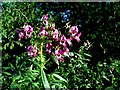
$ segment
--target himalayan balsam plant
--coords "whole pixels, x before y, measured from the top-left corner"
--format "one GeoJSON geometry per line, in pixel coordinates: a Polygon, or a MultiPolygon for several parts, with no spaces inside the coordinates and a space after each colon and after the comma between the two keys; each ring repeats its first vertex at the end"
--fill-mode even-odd
{"type": "MultiPolygon", "coordinates": [[[[34,28],[30,25],[28,25],[28,24],[23,27],[23,30],[19,30],[15,31],[18,33],[18,38],[21,42],[24,39],[31,39],[34,43],[32,45],[26,46],[26,50],[28,57],[34,57],[32,58],[40,57],[39,62],[40,66],[41,74],[44,74],[46,78],[46,76],[44,70],[45,64],[47,60],[44,60],[43,57],[43,53],[46,53],[47,57],[48,56],[54,55],[57,61],[55,62],[59,65],[58,63],[60,62],[60,63],[65,60],[64,57],[68,57],[69,59],[69,50],[68,46],[72,46],[72,41],[75,40],[77,41],[75,42],[80,42],[80,38],[81,34],[78,29],[77,26],[71,26],[69,29],[69,34],[67,38],[64,34],[60,34],[62,33],[57,29],[55,28],[55,24],[50,22],[49,21],[48,15],[43,15],[43,17],[41,19],[42,26],[39,29],[37,33],[36,32],[34,32],[34,28]],[[37,40],[32,39],[33,37],[34,39],[33,33],[35,33],[36,33],[37,40]]],[[[49,85],[46,87],[49,88],[49,85]]],[[[49,59],[50,61],[50,57],[48,57],[49,59]]],[[[45,84],[44,87],[46,88],[45,84]]]]}

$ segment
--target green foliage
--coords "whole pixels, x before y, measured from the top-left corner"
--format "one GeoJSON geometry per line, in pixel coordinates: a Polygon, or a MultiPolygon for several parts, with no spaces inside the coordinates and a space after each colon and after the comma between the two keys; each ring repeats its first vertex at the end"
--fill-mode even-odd
{"type": "Polygon", "coordinates": [[[61,81],[68,82],[66,80],[57,74],[53,74],[53,76],[61,80],[61,81]]]}
{"type": "MultiPolygon", "coordinates": [[[[108,90],[112,89],[113,90],[119,89],[120,83],[120,55],[119,51],[120,49],[120,45],[119,40],[120,42],[119,32],[120,24],[119,20],[120,16],[120,5],[117,3],[87,3],[68,3],[70,2],[60,3],[55,2],[53,3],[38,3],[32,2],[27,3],[21,2],[22,3],[13,2],[8,3],[2,3],[2,27],[0,26],[2,30],[2,41],[2,47],[0,47],[0,52],[2,49],[2,76],[0,73],[0,81],[2,81],[2,88],[6,90],[7,89],[24,89],[26,88],[31,89],[35,89],[52,88],[88,88],[108,90]],[[64,62],[60,63],[55,59],[54,55],[51,55],[51,60],[47,60],[46,54],[44,52],[41,59],[46,60],[43,72],[40,67],[40,57],[34,58],[28,58],[25,52],[25,45],[33,45],[34,41],[38,39],[36,34],[40,28],[38,28],[42,25],[40,22],[41,16],[47,12],[51,18],[53,18],[54,22],[56,23],[56,27],[62,31],[65,35],[67,30],[64,23],[70,22],[70,25],[78,25],[80,33],[82,31],[81,42],[79,43],[74,43],[73,41],[73,46],[71,47],[69,52],[70,58],[66,58],[64,62]],[[28,39],[23,41],[18,41],[15,34],[16,30],[21,29],[26,23],[30,24],[34,29],[35,33],[33,33],[34,38],[31,40],[28,39]],[[82,45],[87,41],[86,40],[91,41],[90,46],[86,51],[86,47],[82,45]],[[65,17],[64,18],[63,12],[64,13],[69,16],[65,17]]],[[[1,61],[1,56],[0,59],[1,61]]]]}
{"type": "Polygon", "coordinates": [[[56,71],[59,71],[61,76],[65,77],[68,82],[67,87],[72,88],[86,88],[101,89],[105,89],[105,87],[109,86],[114,89],[119,88],[117,87],[119,84],[118,85],[119,81],[119,73],[115,70],[117,70],[119,66],[119,62],[117,61],[113,63],[110,64],[105,62],[100,62],[95,66],[91,66],[89,63],[92,61],[89,58],[92,56],[88,54],[87,55],[85,50],[84,50],[84,46],[81,46],[79,52],[77,53],[72,53],[75,54],[70,56],[75,56],[68,61],[63,63],[62,62],[62,66],[61,64],[59,70],[56,71]]]}
{"type": "Polygon", "coordinates": [[[46,88],[50,88],[46,75],[44,71],[41,71],[41,75],[44,87],[46,88]]]}

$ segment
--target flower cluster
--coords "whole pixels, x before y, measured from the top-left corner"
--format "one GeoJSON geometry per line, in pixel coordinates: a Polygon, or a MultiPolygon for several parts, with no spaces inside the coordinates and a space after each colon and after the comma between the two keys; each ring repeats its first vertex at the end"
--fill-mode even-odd
{"type": "Polygon", "coordinates": [[[70,37],[71,40],[74,39],[78,41],[79,43],[80,41],[80,39],[81,33],[78,34],[78,30],[77,26],[72,26],[70,29],[69,33],[71,34],[71,39],[70,37]]]}
{"type": "Polygon", "coordinates": [[[50,54],[52,51],[52,45],[49,41],[46,45],[46,53],[50,54]]]}
{"type": "Polygon", "coordinates": [[[27,38],[31,38],[32,37],[33,29],[30,25],[26,25],[23,30],[18,30],[16,31],[18,34],[19,41],[20,40],[25,37],[27,38]]]}
{"type": "Polygon", "coordinates": [[[29,38],[31,38],[33,32],[33,28],[29,25],[26,25],[24,28],[25,36],[29,38]]]}
{"type": "Polygon", "coordinates": [[[16,32],[18,35],[20,41],[23,37],[24,38],[25,35],[23,34],[25,33],[20,30],[17,30],[16,32]]]}
{"type": "Polygon", "coordinates": [[[32,46],[28,46],[27,50],[28,54],[29,57],[34,56],[35,58],[37,51],[37,49],[36,48],[32,46]]]}
{"type": "Polygon", "coordinates": [[[48,15],[43,15],[43,18],[42,16],[41,20],[43,24],[44,25],[46,25],[44,26],[48,25],[48,15]]]}
{"type": "Polygon", "coordinates": [[[30,25],[26,25],[23,30],[18,30],[16,31],[18,34],[19,41],[20,40],[25,37],[27,38],[31,38],[32,37],[33,29],[30,25]]]}
{"type": "Polygon", "coordinates": [[[56,28],[53,35],[53,39],[54,41],[57,40],[59,42],[57,46],[58,47],[55,51],[54,53],[57,59],[61,62],[65,59],[62,57],[66,56],[69,57],[69,53],[68,55],[69,50],[67,46],[69,45],[70,47],[72,44],[72,40],[74,40],[74,39],[78,41],[79,43],[80,41],[80,39],[81,33],[78,33],[78,29],[77,26],[72,26],[70,29],[69,34],[70,32],[70,37],[68,38],[65,37],[65,35],[61,35],[59,38],[59,34],[57,29],[56,28]]]}
{"type": "MultiPolygon", "coordinates": [[[[39,37],[37,38],[42,38],[43,41],[40,42],[43,42],[44,44],[46,49],[45,52],[49,55],[51,55],[53,52],[55,56],[61,63],[64,59],[64,57],[69,57],[68,51],[69,52],[68,46],[72,46],[72,41],[75,40],[78,42],[80,42],[80,39],[81,33],[79,33],[79,31],[77,27],[78,26],[74,26],[70,27],[69,34],[70,34],[69,37],[67,37],[63,34],[61,34],[61,33],[57,28],[56,30],[55,25],[54,23],[50,24],[52,23],[48,23],[48,15],[43,15],[42,19],[41,17],[42,24],[42,28],[41,26],[39,33],[38,31],[38,35],[39,37]],[[45,37],[47,38],[44,39],[44,37],[45,37]],[[46,40],[46,41],[44,42],[45,39],[46,40]],[[46,44],[45,42],[47,42],[46,44]]],[[[29,25],[27,25],[24,27],[24,31],[22,33],[20,30],[19,35],[19,39],[21,40],[22,38],[26,37],[30,38],[33,32],[33,28],[29,25]]],[[[35,58],[37,51],[37,49],[36,48],[32,46],[28,46],[27,50],[28,54],[28,56],[34,56],[35,58]]]]}
{"type": "Polygon", "coordinates": [[[48,36],[48,33],[45,29],[45,27],[41,27],[39,34],[39,36],[48,36]]]}
{"type": "Polygon", "coordinates": [[[45,26],[46,24],[43,22],[47,22],[47,26],[48,25],[48,21],[46,20],[48,20],[48,16],[47,15],[43,15],[42,19],[41,19],[43,23],[43,25],[40,30],[39,35],[40,36],[46,36],[52,41],[48,41],[46,44],[46,53],[50,55],[52,52],[53,52],[57,59],[61,62],[63,61],[65,56],[69,57],[68,51],[69,53],[68,45],[71,46],[72,44],[72,40],[74,40],[74,39],[78,41],[79,43],[80,41],[80,39],[81,33],[78,33],[78,29],[77,26],[72,26],[70,29],[69,34],[70,32],[70,36],[68,39],[65,35],[61,35],[59,30],[54,27],[55,25],[50,26],[49,29],[46,29],[45,26]],[[51,33],[48,33],[49,32],[51,33]]]}

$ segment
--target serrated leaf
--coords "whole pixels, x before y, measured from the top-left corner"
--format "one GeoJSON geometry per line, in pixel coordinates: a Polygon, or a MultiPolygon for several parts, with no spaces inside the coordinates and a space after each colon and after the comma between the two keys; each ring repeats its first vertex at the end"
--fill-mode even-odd
{"type": "Polygon", "coordinates": [[[54,76],[60,80],[66,82],[68,82],[66,80],[59,75],[57,74],[53,74],[53,76],[54,76]]]}

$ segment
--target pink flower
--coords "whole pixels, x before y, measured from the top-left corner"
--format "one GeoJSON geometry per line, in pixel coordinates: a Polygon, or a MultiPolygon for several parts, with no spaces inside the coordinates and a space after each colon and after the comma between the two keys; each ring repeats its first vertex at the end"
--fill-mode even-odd
{"type": "Polygon", "coordinates": [[[49,41],[46,45],[46,51],[49,55],[52,51],[52,45],[49,41]]]}
{"type": "Polygon", "coordinates": [[[67,40],[65,36],[63,34],[60,39],[60,45],[64,45],[62,46],[66,47],[66,40],[67,40]]]}
{"type": "Polygon", "coordinates": [[[48,15],[43,15],[43,18],[42,16],[41,20],[43,24],[43,25],[48,26],[48,20],[47,22],[48,18],[48,15]]]}
{"type": "Polygon", "coordinates": [[[64,52],[60,49],[58,49],[55,51],[55,55],[62,55],[63,53],[64,52]]]}
{"type": "Polygon", "coordinates": [[[50,54],[52,51],[51,49],[46,49],[46,53],[50,54]]]}
{"type": "Polygon", "coordinates": [[[63,50],[64,53],[63,54],[68,57],[70,56],[68,54],[69,50],[67,47],[64,47],[63,50]]]}
{"type": "Polygon", "coordinates": [[[30,25],[27,25],[24,27],[25,37],[26,35],[29,39],[31,37],[33,32],[33,29],[30,25]]]}
{"type": "Polygon", "coordinates": [[[70,33],[73,38],[78,32],[78,30],[77,26],[72,26],[70,29],[69,33],[70,33]]]}
{"type": "Polygon", "coordinates": [[[40,19],[43,20],[41,21],[48,20],[48,15],[42,15],[44,16],[40,19]]]}
{"type": "Polygon", "coordinates": [[[27,25],[24,27],[24,31],[26,32],[30,31],[28,32],[33,32],[33,28],[29,25],[27,25]]]}
{"type": "Polygon", "coordinates": [[[68,54],[69,50],[67,47],[65,47],[63,48],[64,52],[67,52],[68,54]]]}
{"type": "Polygon", "coordinates": [[[52,45],[49,41],[46,45],[46,48],[52,48],[52,45]]]}
{"type": "Polygon", "coordinates": [[[41,27],[40,30],[40,31],[45,30],[45,27],[41,27]]]}
{"type": "Polygon", "coordinates": [[[28,56],[30,57],[33,56],[33,52],[28,52],[28,56]]]}
{"type": "Polygon", "coordinates": [[[19,34],[19,39],[20,41],[23,37],[24,39],[24,34],[25,33],[21,32],[19,34]]]}
{"type": "Polygon", "coordinates": [[[24,38],[25,35],[23,34],[25,33],[20,30],[16,30],[16,32],[18,35],[19,40],[22,40],[20,39],[24,38]]]}
{"type": "Polygon", "coordinates": [[[33,53],[33,56],[36,57],[36,53],[33,53]]]}
{"type": "Polygon", "coordinates": [[[33,46],[29,46],[28,45],[27,52],[32,52],[33,48],[33,46]]]}
{"type": "Polygon", "coordinates": [[[33,53],[37,53],[37,49],[34,48],[33,51],[33,53]]]}
{"type": "Polygon", "coordinates": [[[81,33],[78,34],[78,30],[77,26],[72,26],[69,32],[70,32],[71,36],[70,35],[70,39],[71,40],[67,41],[70,45],[72,43],[68,42],[73,39],[78,40],[76,41],[80,42],[80,39],[81,33]]]}
{"type": "Polygon", "coordinates": [[[72,42],[70,41],[73,40],[69,38],[66,40],[69,46],[72,46],[72,42]]]}
{"type": "Polygon", "coordinates": [[[54,35],[58,35],[59,33],[60,32],[56,29],[55,28],[54,35]]]}
{"type": "Polygon", "coordinates": [[[53,34],[53,39],[57,40],[58,38],[58,33],[59,33],[57,29],[56,28],[53,34]]]}
{"type": "Polygon", "coordinates": [[[46,21],[43,21],[43,25],[48,26],[48,21],[44,20],[46,21]]]}
{"type": "Polygon", "coordinates": [[[34,56],[35,58],[37,51],[37,49],[32,46],[28,46],[27,50],[28,54],[29,57],[34,56]]]}
{"type": "Polygon", "coordinates": [[[59,60],[61,62],[64,60],[62,56],[63,52],[61,49],[57,49],[55,52],[55,55],[58,61],[59,60]]]}
{"type": "Polygon", "coordinates": [[[79,42],[80,42],[80,39],[81,33],[77,34],[74,38],[75,39],[79,42]]]}
{"type": "Polygon", "coordinates": [[[45,27],[43,27],[40,29],[39,36],[48,36],[48,33],[45,29],[45,27]]]}
{"type": "Polygon", "coordinates": [[[51,29],[52,31],[56,29],[54,27],[50,27],[50,31],[51,29]]]}
{"type": "Polygon", "coordinates": [[[58,39],[58,35],[53,35],[53,39],[57,40],[58,39]]]}
{"type": "Polygon", "coordinates": [[[48,32],[44,30],[42,30],[41,32],[40,30],[39,36],[48,36],[48,32]]]}
{"type": "Polygon", "coordinates": [[[56,57],[58,61],[59,60],[61,63],[64,59],[64,57],[63,59],[61,55],[57,55],[56,57]]]}

